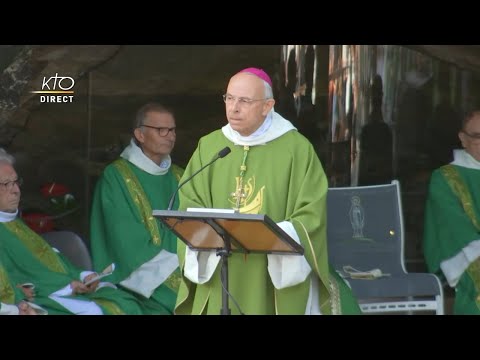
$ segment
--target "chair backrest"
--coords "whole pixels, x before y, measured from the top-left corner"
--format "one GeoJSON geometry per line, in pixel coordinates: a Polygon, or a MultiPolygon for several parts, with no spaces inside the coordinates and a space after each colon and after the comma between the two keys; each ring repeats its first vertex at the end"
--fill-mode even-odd
{"type": "Polygon", "coordinates": [[[398,180],[393,180],[391,184],[351,187],[329,188],[327,195],[327,228],[329,260],[334,269],[346,278],[364,313],[377,313],[404,312],[410,314],[419,311],[433,311],[437,314],[443,314],[444,305],[443,290],[440,280],[434,274],[424,273],[407,273],[404,264],[404,235],[402,207],[400,193],[400,186],[398,180]],[[370,279],[360,279],[357,274],[351,275],[356,271],[370,272],[370,279]],[[345,270],[347,266],[351,267],[348,274],[345,270]],[[377,268],[381,271],[371,272],[377,268]]]}
{"type": "Polygon", "coordinates": [[[386,273],[405,273],[404,258],[403,216],[402,215],[399,184],[395,179],[391,184],[369,186],[329,188],[327,197],[328,241],[329,258],[333,266],[340,269],[344,266],[349,265],[364,271],[372,269],[372,265],[386,273]]]}
{"type": "Polygon", "coordinates": [[[44,239],[54,248],[58,250],[76,266],[83,270],[92,270],[92,263],[91,256],[83,240],[76,234],[70,231],[53,231],[41,234],[44,239]]]}

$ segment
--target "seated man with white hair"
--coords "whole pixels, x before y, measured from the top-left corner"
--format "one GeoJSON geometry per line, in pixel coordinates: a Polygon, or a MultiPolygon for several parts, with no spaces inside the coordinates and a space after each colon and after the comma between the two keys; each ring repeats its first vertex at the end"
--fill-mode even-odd
{"type": "MultiPolygon", "coordinates": [[[[43,238],[26,226],[24,222],[17,216],[21,193],[20,188],[22,181],[18,176],[13,166],[14,158],[4,150],[0,148],[0,263],[6,269],[11,280],[15,284],[33,283],[32,293],[35,304],[47,310],[49,314],[74,314],[91,315],[114,314],[143,314],[142,306],[134,297],[110,284],[96,281],[86,286],[88,281],[96,276],[95,272],[87,271],[82,271],[69,262],[66,258],[52,248],[43,238]]],[[[6,304],[0,308],[8,312],[11,307],[6,304]]],[[[7,282],[0,278],[3,291],[7,282]]],[[[24,312],[24,304],[18,310],[24,312]]]]}

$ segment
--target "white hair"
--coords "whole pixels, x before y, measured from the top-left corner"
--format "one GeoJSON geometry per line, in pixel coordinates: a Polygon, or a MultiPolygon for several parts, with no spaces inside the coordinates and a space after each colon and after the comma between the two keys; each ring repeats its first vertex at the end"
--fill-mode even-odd
{"type": "Polygon", "coordinates": [[[7,163],[11,165],[13,165],[15,161],[15,158],[4,149],[2,148],[0,148],[0,162],[7,163]]]}
{"type": "MultiPolygon", "coordinates": [[[[273,92],[272,88],[269,83],[262,79],[263,82],[265,87],[265,98],[268,99],[273,99],[273,92]]],[[[273,113],[275,111],[274,108],[273,106],[269,113],[273,113]]]]}
{"type": "Polygon", "coordinates": [[[265,98],[268,99],[273,99],[273,92],[272,88],[269,83],[262,79],[263,83],[264,81],[265,89],[265,98]]]}

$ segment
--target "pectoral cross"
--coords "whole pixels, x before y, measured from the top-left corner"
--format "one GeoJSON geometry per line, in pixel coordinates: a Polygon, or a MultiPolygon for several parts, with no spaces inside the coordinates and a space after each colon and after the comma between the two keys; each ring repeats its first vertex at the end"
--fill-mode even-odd
{"type": "Polygon", "coordinates": [[[244,148],[244,154],[242,164],[240,167],[240,174],[239,178],[238,185],[235,192],[231,193],[231,195],[235,200],[236,198],[236,205],[235,209],[238,211],[240,209],[240,205],[243,198],[244,200],[247,196],[246,194],[243,190],[243,178],[247,169],[246,165],[246,161],[250,147],[245,145],[244,148]]]}
{"type": "Polygon", "coordinates": [[[240,209],[240,205],[243,199],[245,199],[247,196],[243,189],[243,177],[240,177],[240,182],[239,180],[238,185],[235,192],[232,192],[231,195],[235,200],[236,198],[236,210],[238,210],[240,209]]]}

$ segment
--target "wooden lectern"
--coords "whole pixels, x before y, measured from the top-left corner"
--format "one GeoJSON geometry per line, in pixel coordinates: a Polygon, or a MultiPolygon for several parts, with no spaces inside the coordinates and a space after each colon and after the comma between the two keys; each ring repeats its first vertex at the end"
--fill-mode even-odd
{"type": "Polygon", "coordinates": [[[216,251],[216,254],[222,258],[221,279],[223,287],[221,315],[230,315],[228,303],[228,257],[233,252],[296,255],[303,255],[304,251],[303,247],[297,243],[272,220],[265,214],[249,214],[216,212],[212,209],[210,213],[208,208],[201,211],[185,211],[153,210],[153,216],[159,219],[165,225],[193,251],[216,251]]]}

